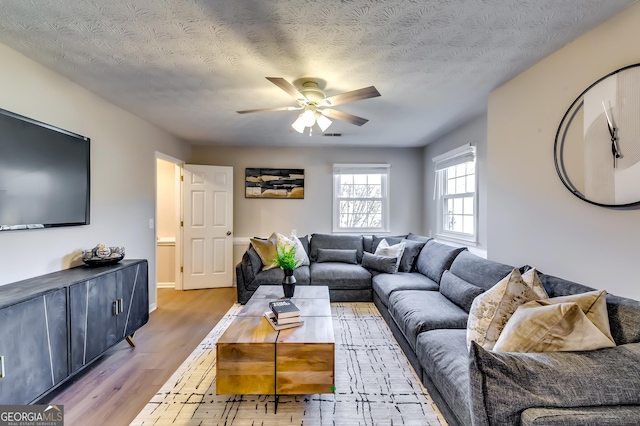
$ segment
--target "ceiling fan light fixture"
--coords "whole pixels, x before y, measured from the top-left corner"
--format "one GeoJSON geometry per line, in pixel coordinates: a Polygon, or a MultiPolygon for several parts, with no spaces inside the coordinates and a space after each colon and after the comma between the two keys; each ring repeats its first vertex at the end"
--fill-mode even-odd
{"type": "Polygon", "coordinates": [[[305,126],[303,117],[304,113],[301,113],[292,125],[292,128],[299,133],[303,133],[304,130],[306,126],[305,126]]]}
{"type": "Polygon", "coordinates": [[[307,109],[303,114],[302,112],[301,118],[305,127],[312,127],[315,123],[316,120],[314,111],[310,110],[312,109],[307,109]]]}
{"type": "Polygon", "coordinates": [[[315,119],[322,132],[325,132],[328,127],[332,124],[332,123],[333,122],[323,115],[316,113],[319,116],[315,119]]]}

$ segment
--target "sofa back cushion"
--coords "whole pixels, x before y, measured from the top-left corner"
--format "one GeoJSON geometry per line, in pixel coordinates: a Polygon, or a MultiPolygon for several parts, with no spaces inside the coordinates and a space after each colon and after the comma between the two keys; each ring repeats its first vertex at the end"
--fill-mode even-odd
{"type": "Polygon", "coordinates": [[[476,286],[458,277],[449,271],[445,271],[441,278],[439,291],[448,299],[469,313],[473,301],[476,297],[484,292],[484,289],[476,286]]]}
{"type": "Polygon", "coordinates": [[[357,249],[330,249],[318,248],[317,261],[318,263],[331,262],[335,262],[353,264],[357,264],[357,249]]]}
{"type": "Polygon", "coordinates": [[[434,282],[439,283],[442,275],[445,270],[449,269],[456,256],[467,249],[466,247],[455,247],[429,240],[425,245],[421,251],[416,262],[417,270],[421,273],[434,281],[434,282]]]}
{"type": "Polygon", "coordinates": [[[455,259],[451,265],[450,270],[453,274],[465,281],[486,290],[488,290],[514,270],[511,266],[482,258],[467,251],[461,253],[455,259]]]}
{"type": "Polygon", "coordinates": [[[310,242],[310,253],[309,253],[311,261],[318,261],[318,249],[356,249],[357,257],[357,261],[361,263],[362,255],[364,249],[362,236],[323,234],[312,234],[310,242]]]}
{"type": "Polygon", "coordinates": [[[424,242],[425,243],[432,239],[433,238],[429,237],[418,235],[411,233],[409,233],[406,238],[406,239],[414,241],[424,242]]]}
{"type": "Polygon", "coordinates": [[[423,248],[426,242],[404,239],[401,241],[405,243],[405,248],[400,262],[398,272],[413,272],[415,268],[416,261],[420,252],[423,248]]]}
{"type": "MultiPolygon", "coordinates": [[[[630,343],[636,343],[640,342],[640,301],[608,294],[606,298],[608,315],[611,334],[615,341],[618,345],[630,343]]],[[[557,297],[589,292],[594,290],[593,288],[550,275],[539,273],[540,279],[550,297],[557,297]]]]}

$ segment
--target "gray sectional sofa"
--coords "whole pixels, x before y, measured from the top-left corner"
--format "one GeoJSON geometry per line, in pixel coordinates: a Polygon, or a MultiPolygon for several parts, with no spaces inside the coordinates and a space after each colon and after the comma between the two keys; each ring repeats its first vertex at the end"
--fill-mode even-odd
{"type": "MultiPolygon", "coordinates": [[[[456,248],[416,235],[386,237],[392,244],[404,239],[424,243],[410,269],[392,274],[371,272],[359,265],[316,261],[318,248],[357,248],[360,260],[364,251],[373,252],[381,237],[349,236],[314,234],[310,240],[302,238],[311,260],[311,266],[298,268],[295,273],[299,285],[329,285],[332,301],[373,301],[389,326],[408,359],[450,425],[640,425],[640,302],[607,294],[608,321],[617,347],[581,352],[505,353],[485,350],[474,342],[469,350],[466,343],[466,330],[469,311],[474,298],[494,285],[513,270],[513,266],[482,259],[463,248],[456,248]]],[[[282,270],[261,271],[260,259],[250,247],[237,267],[238,300],[243,303],[260,284],[281,284],[282,270]]],[[[593,288],[541,273],[540,278],[549,296],[554,297],[587,292],[593,288]]],[[[521,272],[530,268],[522,265],[521,272]]]]}

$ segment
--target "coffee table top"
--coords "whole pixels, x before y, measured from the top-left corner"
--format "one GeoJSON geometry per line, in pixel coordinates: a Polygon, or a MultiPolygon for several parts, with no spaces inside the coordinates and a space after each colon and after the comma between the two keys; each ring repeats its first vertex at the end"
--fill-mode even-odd
{"type": "Polygon", "coordinates": [[[268,302],[283,298],[282,286],[260,286],[249,301],[242,308],[228,328],[219,339],[218,343],[334,343],[334,337],[328,286],[297,286],[294,295],[291,301],[300,309],[301,317],[304,322],[303,326],[276,331],[263,316],[265,312],[269,310],[268,302]]]}

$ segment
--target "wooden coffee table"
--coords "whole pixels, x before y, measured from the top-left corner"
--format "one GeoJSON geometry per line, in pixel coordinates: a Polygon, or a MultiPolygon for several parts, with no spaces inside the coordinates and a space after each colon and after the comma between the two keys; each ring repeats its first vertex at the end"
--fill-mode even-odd
{"type": "Polygon", "coordinates": [[[269,309],[268,302],[283,298],[282,286],[260,286],[217,342],[217,371],[216,394],[276,394],[276,410],[279,395],[330,393],[334,391],[334,368],[335,344],[328,287],[324,286],[297,286],[292,300],[300,309],[304,324],[300,327],[276,331],[262,315],[269,309]]]}

